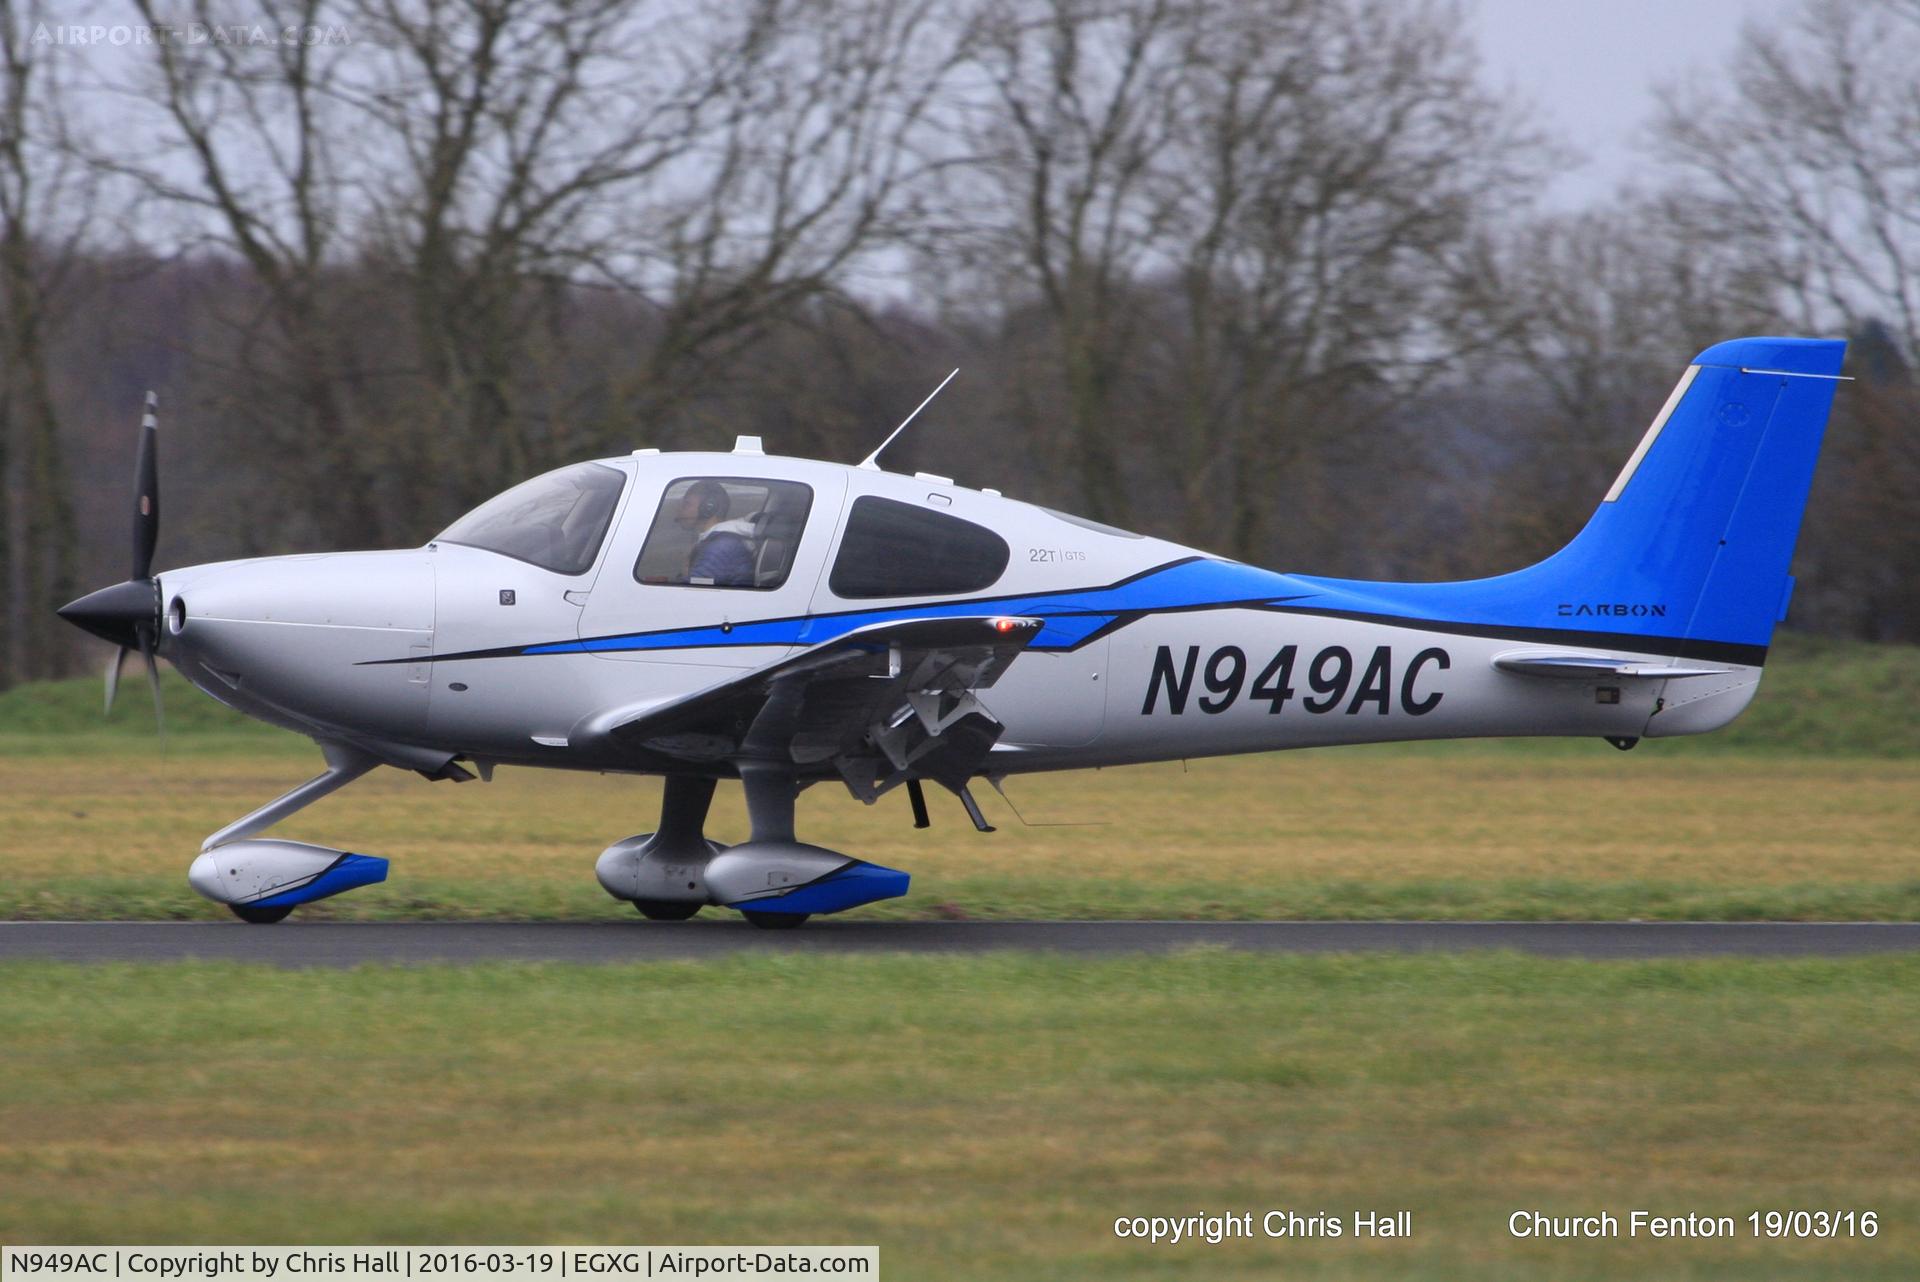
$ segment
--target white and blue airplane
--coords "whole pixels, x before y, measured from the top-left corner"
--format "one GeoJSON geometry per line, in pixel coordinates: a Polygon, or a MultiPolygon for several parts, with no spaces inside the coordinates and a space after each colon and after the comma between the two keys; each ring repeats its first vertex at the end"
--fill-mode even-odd
{"type": "Polygon", "coordinates": [[[907,874],[796,840],[795,795],[812,783],[838,783],[867,805],[903,786],[918,826],[927,824],[923,780],[955,792],[978,828],[987,830],[970,785],[1022,773],[1336,744],[1481,736],[1596,736],[1616,746],[1722,728],[1749,704],[1793,586],[1788,570],[1845,350],[1841,341],[1752,337],[1711,346],[1691,363],[1578,537],[1538,565],[1494,578],[1446,583],[1357,582],[1268,571],[931,476],[825,462],[768,455],[748,436],[727,453],[639,451],[547,472],[484,503],[420,549],[281,556],[150,572],[159,515],[153,397],[140,435],[132,577],[64,607],[62,617],[123,648],[108,676],[110,702],[120,657],[139,649],[158,694],[155,655],[223,704],[316,740],[326,771],[207,838],[188,881],[247,922],[280,921],[297,905],[385,879],[387,860],[257,834],[381,764],[457,782],[509,765],[655,774],[666,780],[657,830],[614,843],[597,860],[601,885],[651,918],[677,920],[718,904],[770,928],[906,893],[907,874]],[[752,832],[728,846],[705,835],[710,800],[720,779],[742,781],[752,832]]]}

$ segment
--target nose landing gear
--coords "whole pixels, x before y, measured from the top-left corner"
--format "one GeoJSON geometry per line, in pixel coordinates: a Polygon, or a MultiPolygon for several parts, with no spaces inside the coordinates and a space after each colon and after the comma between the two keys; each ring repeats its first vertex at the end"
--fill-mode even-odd
{"type": "Polygon", "coordinates": [[[367,773],[380,762],[370,755],[340,744],[322,743],[328,770],[209,836],[188,872],[189,884],[204,897],[228,906],[235,916],[250,924],[269,924],[284,920],[296,906],[386,879],[388,866],[386,859],[300,842],[253,836],[367,773]]]}

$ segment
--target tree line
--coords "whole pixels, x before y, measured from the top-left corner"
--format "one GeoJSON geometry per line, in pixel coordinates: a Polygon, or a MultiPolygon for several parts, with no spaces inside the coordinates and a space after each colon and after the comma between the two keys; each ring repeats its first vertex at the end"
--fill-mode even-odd
{"type": "Polygon", "coordinates": [[[1284,569],[1409,578],[1496,573],[1536,559],[1578,528],[1694,351],[1736,333],[1809,331],[1856,340],[1802,545],[1795,623],[1838,634],[1920,641],[1920,442],[1911,377],[1920,349],[1920,0],[1807,0],[1787,24],[1748,30],[1712,82],[1670,89],[1653,121],[1654,177],[1587,210],[1540,212],[1530,196],[1570,157],[1483,80],[1451,4],[1389,0],[752,0],[733,6],[603,0],[271,0],[170,10],[135,0],[114,22],[163,37],[119,46],[70,36],[39,0],[0,0],[0,585],[0,682],[68,673],[85,653],[51,608],[123,573],[133,422],[145,386],[163,393],[164,564],[304,549],[418,544],[474,503],[540,468],[641,446],[720,448],[750,432],[780,452],[856,461],[954,364],[964,371],[889,460],[1284,569]]]}

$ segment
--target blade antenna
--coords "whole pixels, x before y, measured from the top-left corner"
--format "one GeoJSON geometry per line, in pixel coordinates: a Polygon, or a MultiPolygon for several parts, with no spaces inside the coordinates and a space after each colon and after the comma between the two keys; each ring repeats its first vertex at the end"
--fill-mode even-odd
{"type": "Polygon", "coordinates": [[[858,464],[860,468],[868,470],[881,470],[877,461],[881,453],[885,451],[915,418],[945,387],[960,372],[956,367],[941,382],[895,429],[877,448],[858,464]]]}
{"type": "Polygon", "coordinates": [[[1111,821],[1028,821],[1014,803],[1003,786],[1004,776],[988,775],[986,777],[990,785],[1022,824],[1027,827],[1062,827],[1107,826],[1111,821]]]}

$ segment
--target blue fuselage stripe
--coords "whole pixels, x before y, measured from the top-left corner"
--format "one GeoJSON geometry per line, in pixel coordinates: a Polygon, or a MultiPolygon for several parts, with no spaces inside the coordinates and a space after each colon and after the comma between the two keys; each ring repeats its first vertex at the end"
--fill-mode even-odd
{"type": "Polygon", "coordinates": [[[435,662],[497,657],[623,653],[726,647],[789,647],[817,645],[864,627],[901,620],[1002,614],[1042,619],[1043,626],[1029,649],[1066,652],[1147,615],[1237,608],[1301,613],[1457,633],[1517,636],[1752,664],[1764,662],[1765,644],[1683,638],[1662,626],[1666,619],[1609,618],[1607,627],[1578,627],[1555,610],[1498,602],[1497,580],[1462,584],[1365,584],[1291,576],[1238,563],[1196,557],[1170,563],[1113,584],[1059,592],[943,601],[563,640],[504,649],[435,655],[435,662]]]}
{"type": "Polygon", "coordinates": [[[1287,587],[1285,576],[1230,562],[1195,559],[1174,563],[1115,584],[1063,592],[938,602],[561,641],[525,647],[520,653],[531,655],[622,652],[725,646],[805,646],[831,640],[859,628],[909,618],[968,617],[986,612],[1043,619],[1044,626],[1030,648],[1041,650],[1069,650],[1121,618],[1180,609],[1217,608],[1237,604],[1258,608],[1278,603],[1274,589],[1287,587]]]}

